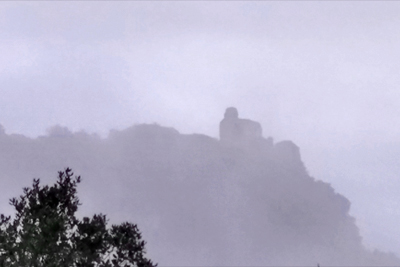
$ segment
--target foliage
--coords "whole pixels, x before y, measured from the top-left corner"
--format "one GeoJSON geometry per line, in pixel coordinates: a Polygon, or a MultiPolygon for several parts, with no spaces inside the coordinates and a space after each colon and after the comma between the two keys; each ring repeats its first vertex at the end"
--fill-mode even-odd
{"type": "Polygon", "coordinates": [[[71,266],[94,266],[98,267],[115,266],[136,266],[140,267],[155,266],[151,261],[145,258],[145,241],[143,241],[137,225],[126,222],[120,225],[113,225],[108,229],[106,215],[95,215],[91,218],[85,217],[80,221],[75,214],[80,204],[76,189],[82,178],[74,176],[68,167],[64,172],[59,172],[57,183],[52,186],[40,186],[40,179],[34,179],[32,188],[24,188],[21,197],[11,199],[10,203],[16,210],[15,217],[0,215],[0,266],[14,266],[18,267],[31,266],[39,267],[44,266],[48,267],[71,266]]]}

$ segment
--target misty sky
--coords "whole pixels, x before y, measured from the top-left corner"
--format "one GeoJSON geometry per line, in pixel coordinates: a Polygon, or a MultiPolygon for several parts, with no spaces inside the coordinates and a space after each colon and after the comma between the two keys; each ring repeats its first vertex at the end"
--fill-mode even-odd
{"type": "Polygon", "coordinates": [[[241,117],[252,119],[261,123],[265,137],[272,136],[277,141],[291,139],[300,147],[304,163],[313,177],[331,183],[336,190],[352,202],[351,212],[356,218],[366,245],[370,247],[393,251],[400,255],[398,194],[400,169],[397,165],[400,154],[399,100],[400,96],[400,1],[306,1],[302,2],[248,1],[166,1],[123,1],[119,2],[93,1],[0,2],[0,123],[8,134],[17,133],[32,137],[46,134],[46,130],[57,123],[74,131],[82,130],[105,137],[110,129],[122,129],[138,123],[154,123],[175,128],[182,133],[202,133],[218,138],[218,125],[227,106],[236,106],[241,117]]]}

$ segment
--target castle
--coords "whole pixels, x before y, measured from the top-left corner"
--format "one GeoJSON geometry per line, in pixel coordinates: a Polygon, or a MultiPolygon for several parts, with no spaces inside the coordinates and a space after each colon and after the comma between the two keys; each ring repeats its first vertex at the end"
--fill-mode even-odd
{"type": "Polygon", "coordinates": [[[220,137],[220,142],[227,147],[234,148],[253,153],[263,153],[278,161],[290,163],[290,165],[303,166],[298,146],[291,141],[286,140],[274,144],[272,137],[264,138],[262,135],[262,128],[260,123],[247,119],[239,118],[238,110],[234,107],[230,107],[226,109],[223,120],[220,123],[219,133],[220,137]]]}
{"type": "Polygon", "coordinates": [[[230,107],[225,110],[224,119],[220,123],[220,141],[225,144],[232,146],[241,147],[246,147],[250,145],[255,141],[262,139],[262,128],[260,123],[247,119],[243,119],[239,118],[237,109],[233,107],[230,107]]]}

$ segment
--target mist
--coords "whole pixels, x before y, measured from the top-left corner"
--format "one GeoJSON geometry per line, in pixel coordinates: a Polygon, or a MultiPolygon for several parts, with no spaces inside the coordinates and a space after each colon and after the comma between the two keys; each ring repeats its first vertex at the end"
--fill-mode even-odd
{"type": "Polygon", "coordinates": [[[74,166],[74,170],[82,176],[84,181],[80,191],[82,205],[81,214],[106,212],[112,222],[133,221],[139,224],[146,240],[149,255],[162,266],[268,266],[284,265],[311,266],[318,264],[329,265],[378,266],[399,264],[400,260],[393,254],[365,248],[354,218],[349,214],[350,201],[333,189],[331,185],[309,176],[301,158],[299,147],[291,141],[274,142],[273,137],[263,138],[262,126],[257,122],[239,117],[237,108],[230,107],[225,112],[219,128],[220,138],[216,139],[202,134],[181,134],[175,129],[152,124],[144,124],[133,126],[121,131],[113,130],[106,139],[82,132],[74,133],[65,127],[57,126],[51,128],[46,136],[30,139],[23,136],[3,134],[0,139],[2,147],[1,163],[3,187],[1,202],[7,203],[6,198],[20,190],[21,184],[28,177],[44,177],[43,181],[50,184],[52,175],[61,166],[74,166]]]}
{"type": "MultiPolygon", "coordinates": [[[[111,144],[112,133],[123,133],[135,125],[156,124],[176,129],[180,135],[198,134],[207,136],[215,141],[219,140],[219,124],[226,107],[237,106],[242,118],[249,118],[261,124],[265,138],[272,137],[275,143],[289,139],[300,148],[307,175],[324,183],[329,183],[334,191],[350,201],[349,216],[354,218],[364,247],[399,254],[400,244],[395,237],[399,235],[398,165],[396,161],[400,152],[399,128],[396,119],[399,112],[398,100],[399,38],[398,17],[400,6],[395,2],[206,2],[5,2],[0,4],[0,82],[0,124],[4,127],[2,153],[3,179],[7,189],[1,196],[6,209],[9,198],[18,195],[22,187],[28,185],[33,177],[51,180],[60,169],[68,166],[88,181],[96,177],[118,192],[124,183],[113,173],[99,171],[109,165],[100,164],[98,171],[86,173],[80,165],[87,161],[88,169],[92,159],[107,148],[116,161],[124,154],[111,144]],[[69,133],[71,139],[86,145],[75,146],[55,137],[58,130],[61,136],[69,133]],[[50,129],[55,125],[61,125],[60,130],[50,129]],[[49,139],[54,147],[47,149],[49,139]]],[[[103,209],[88,192],[83,205],[92,211],[103,209]]],[[[123,219],[126,212],[121,211],[117,217],[123,219]]],[[[149,216],[146,222],[156,224],[149,216]]]]}

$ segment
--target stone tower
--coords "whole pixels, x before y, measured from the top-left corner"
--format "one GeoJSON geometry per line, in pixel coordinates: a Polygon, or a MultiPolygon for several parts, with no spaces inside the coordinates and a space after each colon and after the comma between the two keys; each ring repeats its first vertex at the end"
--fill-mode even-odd
{"type": "Polygon", "coordinates": [[[220,123],[220,141],[227,145],[244,148],[254,143],[254,141],[262,139],[262,128],[260,123],[247,119],[243,119],[239,118],[237,109],[233,107],[230,107],[225,110],[224,119],[220,123]]]}

